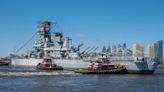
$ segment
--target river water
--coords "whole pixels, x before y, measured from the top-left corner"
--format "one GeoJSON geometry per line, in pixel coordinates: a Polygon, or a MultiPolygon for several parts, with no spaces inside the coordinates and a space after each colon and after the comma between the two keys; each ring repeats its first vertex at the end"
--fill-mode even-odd
{"type": "Polygon", "coordinates": [[[87,75],[77,74],[71,71],[39,71],[34,68],[28,68],[14,67],[0,66],[0,92],[164,92],[164,69],[161,68],[157,69],[155,73],[151,75],[147,75],[129,74],[115,75],[117,74],[107,75],[87,75]]]}

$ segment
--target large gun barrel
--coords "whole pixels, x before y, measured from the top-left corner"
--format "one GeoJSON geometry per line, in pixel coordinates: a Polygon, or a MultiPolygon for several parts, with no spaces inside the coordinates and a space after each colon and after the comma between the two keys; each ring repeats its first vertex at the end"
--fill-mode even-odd
{"type": "Polygon", "coordinates": [[[81,53],[83,54],[89,49],[91,48],[89,47],[88,47],[81,53]]]}
{"type": "Polygon", "coordinates": [[[92,47],[84,54],[87,54],[95,48],[96,47],[92,47]]]}
{"type": "Polygon", "coordinates": [[[95,52],[99,47],[96,47],[96,48],[92,50],[89,54],[91,54],[95,52]]]}

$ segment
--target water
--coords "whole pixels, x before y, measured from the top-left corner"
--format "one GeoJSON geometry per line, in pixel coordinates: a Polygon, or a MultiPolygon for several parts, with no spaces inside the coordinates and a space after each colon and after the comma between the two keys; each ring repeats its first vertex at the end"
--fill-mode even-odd
{"type": "Polygon", "coordinates": [[[12,67],[2,67],[1,65],[0,70],[0,92],[164,92],[164,69],[157,69],[157,71],[152,75],[138,75],[132,74],[114,75],[89,75],[75,74],[74,72],[70,71],[52,71],[54,72],[48,71],[39,71],[34,68],[30,68],[12,67]]]}

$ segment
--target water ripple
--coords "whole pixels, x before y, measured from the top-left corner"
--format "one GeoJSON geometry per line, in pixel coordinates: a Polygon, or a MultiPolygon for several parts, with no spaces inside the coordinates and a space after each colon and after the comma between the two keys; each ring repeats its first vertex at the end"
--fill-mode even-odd
{"type": "Polygon", "coordinates": [[[50,75],[75,75],[75,73],[71,71],[56,71],[52,72],[0,72],[0,76],[40,76],[43,75],[41,76],[50,75]]]}

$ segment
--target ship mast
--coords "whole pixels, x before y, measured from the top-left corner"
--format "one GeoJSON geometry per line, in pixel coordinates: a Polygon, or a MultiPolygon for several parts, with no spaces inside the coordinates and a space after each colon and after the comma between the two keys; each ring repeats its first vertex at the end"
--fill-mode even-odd
{"type": "Polygon", "coordinates": [[[44,48],[49,47],[52,42],[51,37],[51,25],[52,23],[48,21],[44,21],[38,31],[39,36],[39,40],[38,41],[44,48]]]}
{"type": "Polygon", "coordinates": [[[51,34],[51,28],[52,22],[48,21],[45,21],[41,23],[41,25],[37,31],[37,33],[39,37],[37,41],[35,43],[33,47],[33,50],[29,53],[29,57],[35,57],[40,58],[44,57],[45,54],[44,49],[45,48],[50,47],[52,45],[51,34]]]}

